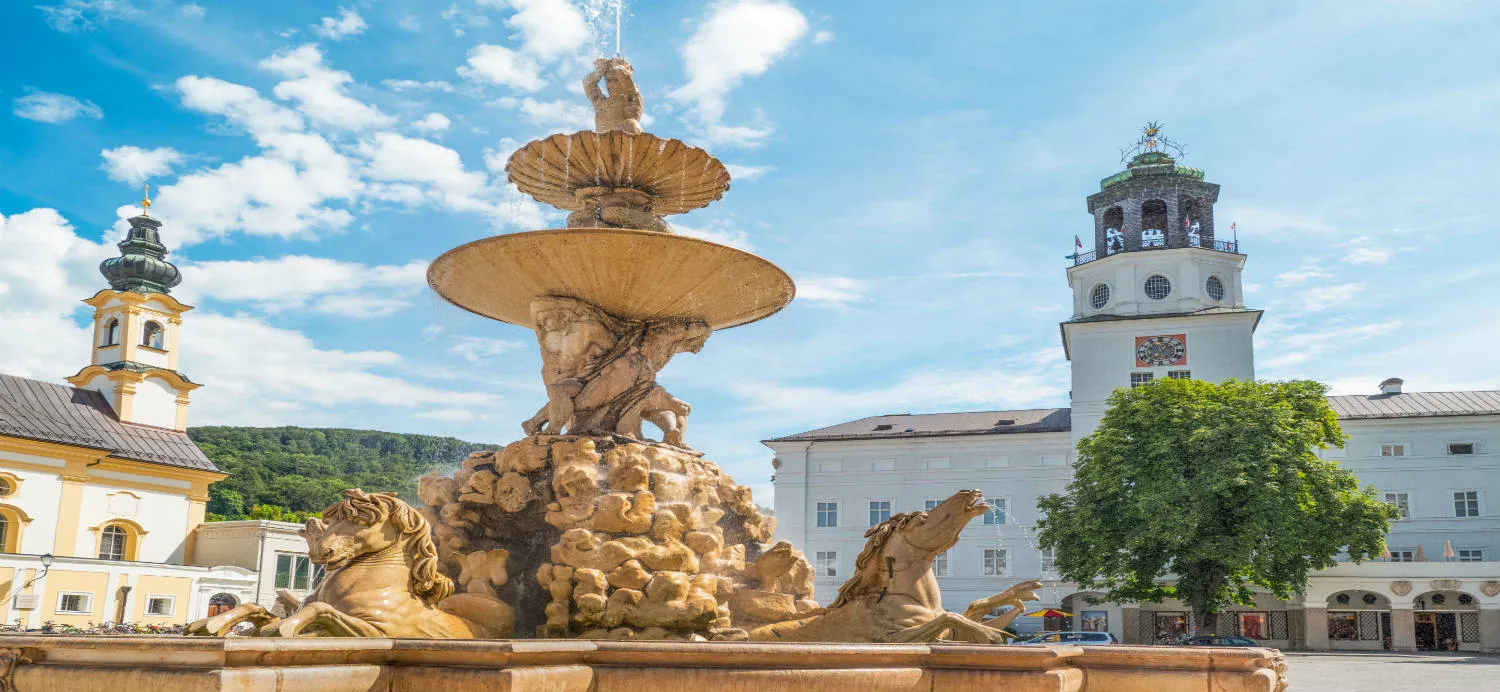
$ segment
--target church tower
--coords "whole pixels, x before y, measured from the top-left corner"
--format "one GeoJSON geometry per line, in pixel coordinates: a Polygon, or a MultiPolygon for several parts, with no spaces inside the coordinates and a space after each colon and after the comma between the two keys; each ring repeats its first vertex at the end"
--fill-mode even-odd
{"type": "Polygon", "coordinates": [[[1262,312],[1244,306],[1241,275],[1245,260],[1237,241],[1216,236],[1213,205],[1218,201],[1219,186],[1205,181],[1203,171],[1176,164],[1182,149],[1161,135],[1159,124],[1150,123],[1133,149],[1126,151],[1125,170],[1101,180],[1101,190],[1087,198],[1087,209],[1094,218],[1092,251],[1079,248],[1067,273],[1074,300],[1073,317],[1060,325],[1066,354],[1071,362],[1073,443],[1092,432],[1105,410],[1106,399],[1117,387],[1131,387],[1160,378],[1187,378],[1214,381],[1254,378],[1253,334],[1262,312]]]}
{"type": "Polygon", "coordinates": [[[92,364],[66,380],[76,387],[99,391],[110,401],[120,421],[185,431],[190,391],[200,387],[178,371],[180,316],[192,308],[169,296],[170,289],[182,281],[178,268],[164,259],[169,252],[160,239],[161,221],[149,215],[150,199],[143,199],[143,213],[127,220],[131,227],[125,240],[118,244],[121,254],[101,262],[100,270],[111,287],[82,302],[95,309],[92,364]]]}

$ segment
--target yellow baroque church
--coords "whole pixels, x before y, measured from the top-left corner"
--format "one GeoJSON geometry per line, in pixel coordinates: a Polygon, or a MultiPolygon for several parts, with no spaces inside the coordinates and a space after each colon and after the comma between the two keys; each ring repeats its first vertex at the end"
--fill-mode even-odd
{"type": "Polygon", "coordinates": [[[185,433],[190,392],[200,387],[177,370],[182,315],[192,309],[168,294],[181,281],[177,267],[166,261],[158,220],[144,213],[128,220],[131,227],[117,257],[106,259],[99,268],[111,287],[82,302],[93,308],[92,363],[60,385],[0,373],[0,587],[6,594],[0,605],[0,623],[32,630],[51,622],[82,627],[105,622],[149,624],[182,624],[254,598],[259,586],[255,571],[235,566],[196,565],[196,529],[205,519],[209,485],[225,477],[185,433]]]}

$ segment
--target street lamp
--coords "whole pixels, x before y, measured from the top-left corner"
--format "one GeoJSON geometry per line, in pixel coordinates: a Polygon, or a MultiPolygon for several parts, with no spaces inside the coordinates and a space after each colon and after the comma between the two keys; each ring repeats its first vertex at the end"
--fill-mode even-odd
{"type": "Polygon", "coordinates": [[[44,569],[44,571],[49,569],[55,563],[55,558],[51,553],[47,553],[40,556],[40,560],[44,569]]]}

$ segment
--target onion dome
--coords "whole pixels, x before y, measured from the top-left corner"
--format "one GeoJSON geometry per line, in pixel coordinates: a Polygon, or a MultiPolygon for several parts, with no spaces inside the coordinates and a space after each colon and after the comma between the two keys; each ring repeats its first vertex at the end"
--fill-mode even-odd
{"type": "MultiPolygon", "coordinates": [[[[181,282],[181,276],[177,267],[164,259],[168,252],[167,248],[161,243],[159,233],[161,221],[144,212],[127,220],[131,227],[125,240],[118,244],[122,256],[107,259],[100,264],[100,271],[114,290],[141,293],[167,293],[181,282]]],[[[143,200],[143,205],[149,210],[149,200],[143,200]]]]}

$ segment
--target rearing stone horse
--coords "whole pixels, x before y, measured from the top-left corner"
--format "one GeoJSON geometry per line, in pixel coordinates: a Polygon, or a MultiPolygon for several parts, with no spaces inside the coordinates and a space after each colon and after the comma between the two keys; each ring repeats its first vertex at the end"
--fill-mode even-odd
{"type": "Polygon", "coordinates": [[[751,641],[931,642],[942,639],[978,643],[1005,644],[1011,635],[1001,629],[1021,613],[1023,601],[1038,599],[1034,591],[1042,586],[1039,581],[1020,582],[998,595],[973,602],[963,615],[944,610],[931,561],[956,543],[962,528],[988,508],[978,490],[963,490],[926,512],[914,512],[896,515],[866,532],[867,544],[856,560],[856,574],[841,587],[836,601],[811,617],[762,626],[748,632],[751,641]],[[1011,604],[1012,609],[996,618],[979,622],[984,615],[1000,604],[1011,604]]]}
{"type": "Polygon", "coordinates": [[[307,519],[303,532],[308,541],[310,561],[325,566],[327,576],[304,602],[285,618],[277,618],[254,602],[188,625],[188,634],[222,637],[244,621],[256,624],[259,636],[410,637],[445,638],[493,638],[510,636],[513,619],[510,608],[496,599],[470,593],[453,595],[454,583],[438,571],[438,561],[428,522],[415,510],[390,493],[371,494],[355,489],[342,491],[345,499],[326,508],[323,519],[307,519]]]}

